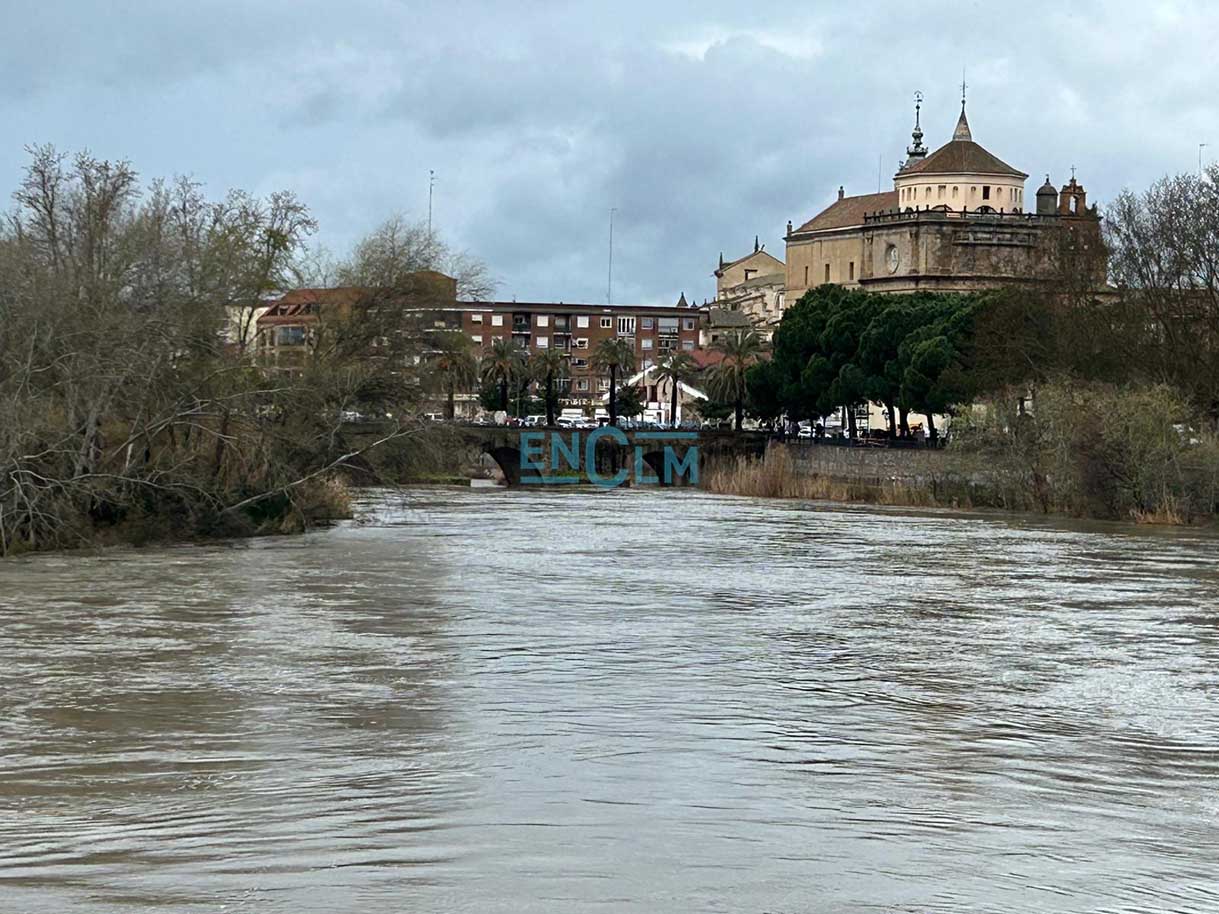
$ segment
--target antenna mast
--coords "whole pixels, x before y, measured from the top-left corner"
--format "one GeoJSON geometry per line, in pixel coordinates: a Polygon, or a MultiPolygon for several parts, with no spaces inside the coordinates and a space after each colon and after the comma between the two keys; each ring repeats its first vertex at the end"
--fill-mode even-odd
{"type": "Polygon", "coordinates": [[[435,171],[429,168],[429,189],[428,212],[428,237],[431,238],[432,232],[433,198],[433,190],[435,182],[435,171]]]}
{"type": "Polygon", "coordinates": [[[617,209],[612,207],[609,211],[609,249],[607,279],[607,305],[612,303],[613,240],[613,235],[614,215],[617,209]]]}

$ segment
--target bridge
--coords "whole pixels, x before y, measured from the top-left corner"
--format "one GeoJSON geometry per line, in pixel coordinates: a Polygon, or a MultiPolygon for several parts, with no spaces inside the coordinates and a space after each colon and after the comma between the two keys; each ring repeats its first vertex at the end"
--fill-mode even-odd
{"type": "Polygon", "coordinates": [[[766,433],[699,430],[617,429],[609,426],[578,430],[553,427],[526,428],[467,424],[446,424],[447,429],[494,459],[509,486],[536,484],[554,485],[588,482],[605,486],[638,484],[687,485],[700,479],[709,462],[744,456],[760,457],[766,450],[766,433]]]}

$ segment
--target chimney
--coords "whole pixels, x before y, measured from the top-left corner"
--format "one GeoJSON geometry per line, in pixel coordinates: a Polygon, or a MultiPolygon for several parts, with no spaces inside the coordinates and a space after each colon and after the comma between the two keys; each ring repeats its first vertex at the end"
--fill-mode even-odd
{"type": "Polygon", "coordinates": [[[838,190],[838,201],[844,199],[844,188],[841,184],[838,190]]]}

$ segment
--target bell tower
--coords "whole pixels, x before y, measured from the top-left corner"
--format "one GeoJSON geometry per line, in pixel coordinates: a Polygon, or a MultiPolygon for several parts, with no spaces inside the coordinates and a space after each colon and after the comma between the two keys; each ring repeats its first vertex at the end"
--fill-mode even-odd
{"type": "Polygon", "coordinates": [[[1084,187],[1077,182],[1074,172],[1074,167],[1072,167],[1072,176],[1070,180],[1060,191],[1058,213],[1063,216],[1084,216],[1086,212],[1086,192],[1084,187]]]}

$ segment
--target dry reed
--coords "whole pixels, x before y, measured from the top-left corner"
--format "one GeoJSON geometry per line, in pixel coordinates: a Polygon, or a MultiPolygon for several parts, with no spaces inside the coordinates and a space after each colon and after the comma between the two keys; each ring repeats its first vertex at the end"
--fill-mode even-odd
{"type": "Polygon", "coordinates": [[[785,448],[775,447],[767,450],[763,458],[739,457],[710,467],[704,474],[702,486],[711,492],[755,497],[852,502],[882,505],[918,507],[972,507],[967,494],[961,493],[947,500],[936,496],[933,486],[916,486],[907,481],[894,478],[848,479],[803,471],[785,448]]]}

